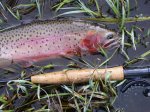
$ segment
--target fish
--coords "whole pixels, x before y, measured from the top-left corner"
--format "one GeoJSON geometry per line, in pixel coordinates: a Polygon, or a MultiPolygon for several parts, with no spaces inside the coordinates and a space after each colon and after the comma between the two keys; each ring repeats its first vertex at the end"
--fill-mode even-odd
{"type": "Polygon", "coordinates": [[[67,56],[82,55],[82,54],[98,52],[99,47],[105,48],[106,49],[110,49],[115,47],[119,45],[119,35],[113,31],[103,28],[97,25],[94,25],[88,22],[83,21],[63,20],[44,20],[46,21],[38,20],[40,21],[36,21],[29,23],[10,28],[0,32],[0,68],[10,65],[13,63],[18,63],[24,66],[24,67],[29,66],[36,62],[51,58],[55,58],[63,56],[67,56]]]}

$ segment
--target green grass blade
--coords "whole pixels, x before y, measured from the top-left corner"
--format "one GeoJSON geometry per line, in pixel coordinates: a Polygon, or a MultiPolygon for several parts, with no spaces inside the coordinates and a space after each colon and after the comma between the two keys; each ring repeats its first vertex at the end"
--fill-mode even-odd
{"type": "Polygon", "coordinates": [[[114,0],[105,0],[110,7],[116,15],[118,19],[120,17],[120,13],[116,6],[115,5],[113,1],[114,0]]]}
{"type": "Polygon", "coordinates": [[[39,14],[39,17],[42,18],[42,14],[40,1],[38,0],[36,0],[36,3],[39,14]]]}
{"type": "Polygon", "coordinates": [[[122,6],[122,12],[121,25],[120,30],[124,28],[125,21],[126,15],[124,6],[122,6]]]}
{"type": "Polygon", "coordinates": [[[18,20],[20,20],[21,16],[20,18],[20,15],[18,11],[15,15],[14,13],[10,8],[6,7],[7,9],[12,15],[14,17],[18,20]]]}

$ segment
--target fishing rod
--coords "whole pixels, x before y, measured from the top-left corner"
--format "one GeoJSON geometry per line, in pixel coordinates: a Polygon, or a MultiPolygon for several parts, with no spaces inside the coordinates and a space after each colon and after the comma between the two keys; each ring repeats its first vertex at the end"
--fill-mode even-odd
{"type": "Polygon", "coordinates": [[[97,80],[101,79],[105,79],[106,75],[110,74],[110,80],[119,80],[130,79],[139,77],[142,78],[146,78],[150,77],[150,67],[142,68],[137,68],[123,69],[122,65],[117,67],[108,68],[102,69],[84,69],[74,70],[60,71],[48,73],[46,73],[38,75],[31,76],[31,82],[35,83],[46,84],[64,84],[79,83],[86,82],[90,80],[90,79],[97,80]]]}
{"type": "MultiPolygon", "coordinates": [[[[42,74],[38,74],[34,75],[29,78],[25,79],[26,80],[31,81],[32,83],[49,84],[64,84],[81,83],[86,82],[90,80],[91,79],[96,80],[100,80],[100,79],[104,80],[106,76],[106,75],[110,75],[110,80],[115,80],[117,81],[127,79],[134,79],[138,77],[139,78],[150,78],[150,67],[140,68],[135,68],[125,69],[121,66],[117,66],[117,67],[106,68],[102,69],[81,69],[71,70],[61,71],[46,73],[42,74]]],[[[0,81],[1,82],[7,82],[9,81],[3,80],[0,81]]]]}

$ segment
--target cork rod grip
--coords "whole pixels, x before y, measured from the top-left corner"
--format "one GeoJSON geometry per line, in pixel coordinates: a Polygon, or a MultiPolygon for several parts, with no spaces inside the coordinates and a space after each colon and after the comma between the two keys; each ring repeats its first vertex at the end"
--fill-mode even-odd
{"type": "Polygon", "coordinates": [[[110,79],[113,80],[123,80],[124,78],[123,67],[121,66],[117,67],[102,69],[89,69],[73,70],[61,71],[48,73],[37,75],[31,77],[31,81],[34,83],[47,84],[64,84],[79,83],[86,82],[90,79],[98,80],[101,79],[99,78],[104,79],[106,74],[109,72],[111,74],[110,79]]]}

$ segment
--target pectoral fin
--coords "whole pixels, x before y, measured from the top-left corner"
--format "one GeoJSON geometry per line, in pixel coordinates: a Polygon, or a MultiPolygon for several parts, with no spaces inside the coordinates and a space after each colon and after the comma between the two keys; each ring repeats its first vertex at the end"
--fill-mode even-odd
{"type": "Polygon", "coordinates": [[[15,68],[10,66],[13,64],[13,60],[6,59],[4,58],[0,58],[0,68],[4,70],[6,70],[12,72],[16,72],[17,70],[13,69],[15,68]]]}
{"type": "Polygon", "coordinates": [[[13,60],[6,59],[2,58],[0,58],[0,68],[4,68],[10,66],[13,62],[13,60]]]}
{"type": "Polygon", "coordinates": [[[6,70],[7,70],[11,72],[15,72],[20,73],[24,67],[25,68],[30,67],[33,63],[28,61],[22,60],[12,60],[1,58],[0,59],[0,68],[6,70]]]}

